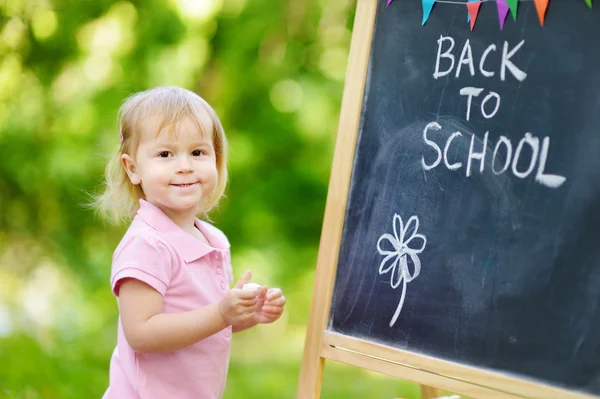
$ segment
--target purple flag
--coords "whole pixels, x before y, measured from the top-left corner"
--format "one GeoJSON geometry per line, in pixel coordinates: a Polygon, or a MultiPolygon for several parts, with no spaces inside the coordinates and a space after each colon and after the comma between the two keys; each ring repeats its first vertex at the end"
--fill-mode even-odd
{"type": "Polygon", "coordinates": [[[504,26],[509,9],[508,5],[507,0],[497,0],[497,5],[498,15],[500,26],[500,30],[502,30],[504,26]]]}
{"type": "Polygon", "coordinates": [[[387,2],[386,7],[390,5],[393,0],[387,0],[387,2]]]}

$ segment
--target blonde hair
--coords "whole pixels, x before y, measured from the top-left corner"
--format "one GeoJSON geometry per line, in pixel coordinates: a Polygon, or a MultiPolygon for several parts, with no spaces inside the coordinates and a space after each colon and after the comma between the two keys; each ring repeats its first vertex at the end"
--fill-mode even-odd
{"type": "Polygon", "coordinates": [[[91,205],[100,214],[105,218],[117,223],[123,220],[131,220],[139,208],[139,199],[146,199],[141,186],[132,184],[121,161],[121,155],[126,154],[133,156],[140,142],[140,136],[144,129],[148,129],[148,120],[153,120],[157,122],[154,126],[156,135],[165,128],[174,131],[177,123],[187,116],[196,123],[201,131],[206,130],[201,121],[204,113],[208,114],[212,122],[212,139],[216,157],[216,164],[218,175],[217,184],[212,194],[203,201],[201,212],[204,218],[209,210],[216,206],[223,195],[227,184],[228,175],[227,170],[227,152],[228,146],[224,130],[218,117],[210,105],[198,95],[186,89],[168,86],[155,88],[136,93],[126,98],[119,110],[118,117],[121,132],[122,142],[120,148],[112,157],[108,163],[105,172],[105,186],[102,193],[95,196],[91,205]]]}

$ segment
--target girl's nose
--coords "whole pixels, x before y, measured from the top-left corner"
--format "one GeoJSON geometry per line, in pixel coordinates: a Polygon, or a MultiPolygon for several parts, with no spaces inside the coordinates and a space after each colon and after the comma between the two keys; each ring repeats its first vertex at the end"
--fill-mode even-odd
{"type": "Polygon", "coordinates": [[[178,164],[178,168],[177,172],[180,173],[188,173],[192,171],[192,165],[190,159],[186,156],[182,156],[184,157],[180,157],[178,164]]]}

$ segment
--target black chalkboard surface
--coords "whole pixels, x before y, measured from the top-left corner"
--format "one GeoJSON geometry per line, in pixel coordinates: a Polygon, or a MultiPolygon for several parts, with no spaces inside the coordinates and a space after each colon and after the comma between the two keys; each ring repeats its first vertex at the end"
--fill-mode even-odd
{"type": "Polygon", "coordinates": [[[483,3],[473,31],[469,30],[465,5],[437,3],[423,27],[421,0],[395,0],[388,8],[379,0],[355,157],[335,281],[328,330],[397,348],[600,396],[600,7],[588,8],[582,0],[551,0],[544,26],[540,26],[533,2],[520,2],[516,23],[510,15],[500,32],[495,3],[483,3]]]}

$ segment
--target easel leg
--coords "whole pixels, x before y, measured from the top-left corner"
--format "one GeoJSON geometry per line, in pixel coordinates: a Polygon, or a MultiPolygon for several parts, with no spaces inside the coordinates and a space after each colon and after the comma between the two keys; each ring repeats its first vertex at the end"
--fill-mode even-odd
{"type": "Polygon", "coordinates": [[[421,399],[433,399],[442,397],[444,395],[442,391],[440,389],[428,386],[421,385],[421,399]]]}

